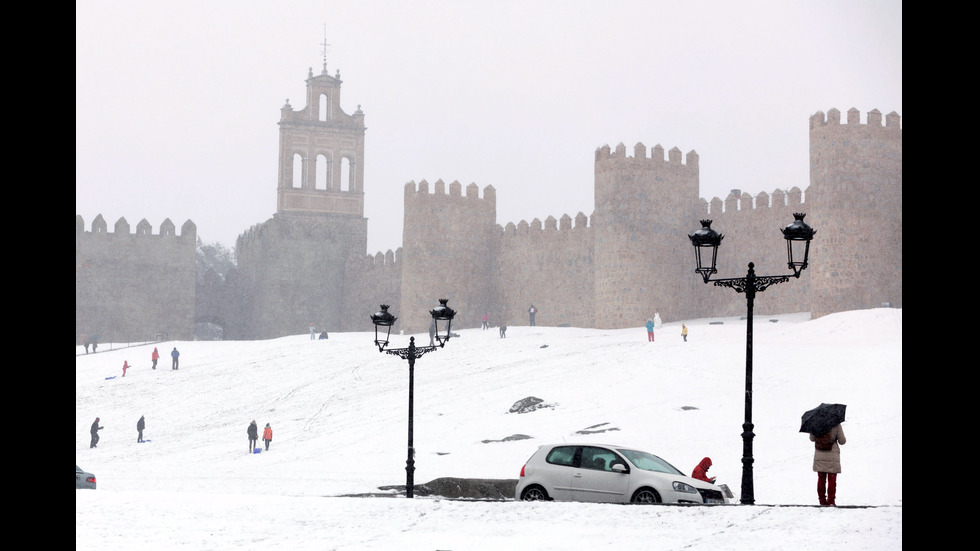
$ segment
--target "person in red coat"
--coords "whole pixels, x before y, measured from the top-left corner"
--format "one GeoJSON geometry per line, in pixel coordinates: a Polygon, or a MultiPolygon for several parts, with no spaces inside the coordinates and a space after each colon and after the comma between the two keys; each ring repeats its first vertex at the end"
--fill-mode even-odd
{"type": "Polygon", "coordinates": [[[708,477],[707,472],[712,464],[711,458],[705,457],[701,461],[695,468],[691,476],[696,479],[708,482],[713,484],[717,477],[708,477]]]}
{"type": "Polygon", "coordinates": [[[122,371],[123,371],[122,375],[124,378],[127,370],[130,366],[128,366],[128,362],[124,360],[124,363],[122,367],[122,371]]]}
{"type": "Polygon", "coordinates": [[[151,355],[152,365],[152,369],[155,369],[160,356],[156,347],[154,347],[154,349],[151,355]]]}
{"type": "Polygon", "coordinates": [[[264,429],[263,434],[263,438],[265,446],[267,452],[272,439],[272,431],[271,427],[269,423],[267,423],[264,429]]]}

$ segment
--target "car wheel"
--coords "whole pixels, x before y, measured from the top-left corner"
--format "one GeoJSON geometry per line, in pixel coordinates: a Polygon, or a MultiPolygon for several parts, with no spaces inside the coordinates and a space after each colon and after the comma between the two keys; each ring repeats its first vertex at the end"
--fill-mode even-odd
{"type": "Polygon", "coordinates": [[[521,500],[527,501],[550,500],[550,499],[546,491],[543,487],[537,485],[533,485],[524,489],[521,494],[521,500]]]}
{"type": "Polygon", "coordinates": [[[631,503],[646,504],[661,503],[661,498],[657,492],[653,489],[648,487],[644,487],[637,490],[633,495],[631,499],[631,503]]]}

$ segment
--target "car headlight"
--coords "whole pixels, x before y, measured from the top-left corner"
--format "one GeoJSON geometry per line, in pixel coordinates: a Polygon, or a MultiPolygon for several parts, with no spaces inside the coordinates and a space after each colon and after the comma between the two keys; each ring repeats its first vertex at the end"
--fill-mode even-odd
{"type": "Polygon", "coordinates": [[[688,484],[678,481],[673,481],[673,489],[678,492],[689,493],[698,493],[696,489],[692,486],[688,484]]]}

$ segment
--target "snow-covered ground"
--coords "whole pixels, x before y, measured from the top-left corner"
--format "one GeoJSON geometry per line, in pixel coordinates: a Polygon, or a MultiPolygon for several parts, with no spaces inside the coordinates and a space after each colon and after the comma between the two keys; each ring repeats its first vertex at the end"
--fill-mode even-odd
{"type": "MultiPolygon", "coordinates": [[[[496,330],[465,329],[444,348],[418,359],[415,370],[416,485],[442,477],[516,479],[524,462],[540,444],[573,440],[626,445],[658,454],[689,474],[704,455],[715,462],[710,473],[736,493],[734,505],[709,507],[633,506],[574,503],[454,500],[434,497],[347,497],[406,482],[408,362],[376,350],[372,333],[333,333],[328,340],[310,340],[308,333],[266,341],[158,343],[161,359],[156,370],[150,370],[152,345],[123,348],[102,344],[97,355],[76,351],[76,464],[98,476],[97,491],[76,491],[76,549],[408,549],[490,550],[513,546],[537,549],[606,549],[616,547],[652,549],[901,549],[902,539],[902,309],[877,309],[841,313],[809,321],[809,314],[755,315],[753,401],[755,506],[739,505],[745,372],[745,321],[737,318],[688,320],[688,343],[680,337],[680,322],[657,327],[655,343],[647,342],[645,328],[610,330],[513,326],[501,340],[496,330]],[[817,507],[811,443],[799,429],[801,413],[823,402],[848,404],[836,508],[817,507]],[[275,430],[270,451],[248,453],[246,427],[252,419],[275,430]],[[525,414],[508,413],[513,403],[531,395],[551,406],[525,414]],[[89,427],[97,416],[104,427],[97,449],[89,448],[89,427]],[[136,421],[146,416],[145,443],[137,444],[136,421]],[[170,370],[170,350],[180,350],[180,370],[170,370]],[[122,377],[123,360],[134,366],[122,377]]],[[[392,347],[407,346],[409,336],[392,336],[392,347]]]]}

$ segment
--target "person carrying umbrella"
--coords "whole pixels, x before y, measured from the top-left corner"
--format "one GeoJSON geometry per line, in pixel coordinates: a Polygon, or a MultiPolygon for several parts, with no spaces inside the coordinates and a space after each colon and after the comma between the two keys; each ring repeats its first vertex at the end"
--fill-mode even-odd
{"type": "Polygon", "coordinates": [[[845,405],[824,403],[804,414],[800,432],[808,432],[810,441],[814,442],[814,448],[813,471],[818,473],[817,490],[820,505],[829,506],[836,506],[836,477],[841,472],[840,451],[839,446],[847,443],[841,424],[844,420],[845,405]]]}

